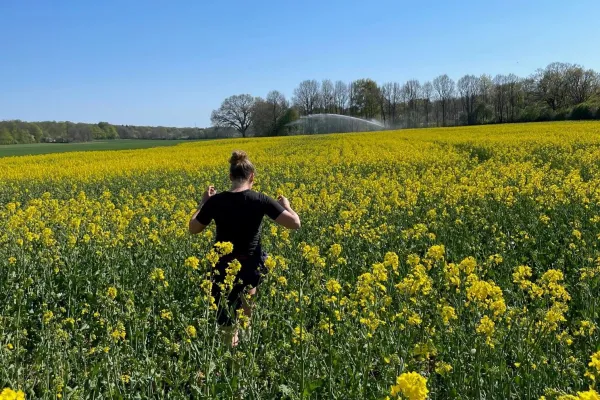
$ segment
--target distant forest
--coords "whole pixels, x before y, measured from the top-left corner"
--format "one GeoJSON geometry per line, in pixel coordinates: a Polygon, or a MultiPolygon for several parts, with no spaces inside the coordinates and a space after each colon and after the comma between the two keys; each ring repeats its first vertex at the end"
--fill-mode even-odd
{"type": "Polygon", "coordinates": [[[50,143],[84,142],[93,140],[128,139],[187,139],[191,140],[233,137],[239,135],[234,129],[226,128],[186,128],[115,125],[104,122],[96,124],[48,121],[40,122],[27,122],[16,120],[0,121],[0,145],[7,144],[21,144],[45,142],[50,143]]]}
{"type": "Polygon", "coordinates": [[[0,144],[51,142],[75,142],[116,139],[209,139],[242,136],[275,136],[293,133],[288,124],[302,116],[317,114],[338,114],[381,121],[386,129],[392,129],[561,120],[600,119],[600,73],[575,64],[553,63],[525,78],[514,75],[465,75],[456,82],[445,74],[423,83],[414,79],[402,83],[396,82],[377,83],[370,79],[359,79],[352,82],[305,80],[298,85],[290,102],[281,92],[273,90],[264,98],[243,94],[228,97],[211,116],[213,128],[185,128],[115,125],[105,122],[94,124],[46,121],[42,122],[0,121],[0,144]]]}

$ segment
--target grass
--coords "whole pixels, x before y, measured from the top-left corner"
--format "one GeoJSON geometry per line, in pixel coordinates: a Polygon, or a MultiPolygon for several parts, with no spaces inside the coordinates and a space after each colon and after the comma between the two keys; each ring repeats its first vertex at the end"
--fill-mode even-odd
{"type": "Polygon", "coordinates": [[[80,143],[40,143],[28,144],[6,145],[0,145],[0,158],[5,157],[57,153],[81,151],[121,150],[140,149],[145,148],[171,146],[185,142],[190,142],[190,140],[155,140],[133,139],[121,139],[117,140],[84,142],[80,143]]]}

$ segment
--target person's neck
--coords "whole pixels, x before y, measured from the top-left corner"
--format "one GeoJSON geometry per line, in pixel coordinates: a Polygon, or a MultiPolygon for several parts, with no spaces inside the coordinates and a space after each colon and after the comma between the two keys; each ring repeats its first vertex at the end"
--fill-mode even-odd
{"type": "Polygon", "coordinates": [[[233,183],[231,187],[230,192],[239,192],[251,189],[251,184],[247,182],[242,182],[244,183],[233,183]]]}

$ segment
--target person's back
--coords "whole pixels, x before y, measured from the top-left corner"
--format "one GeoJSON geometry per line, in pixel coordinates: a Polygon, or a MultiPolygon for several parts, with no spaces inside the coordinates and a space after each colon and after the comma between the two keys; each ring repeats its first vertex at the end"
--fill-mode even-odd
{"type": "MultiPolygon", "coordinates": [[[[216,242],[231,242],[233,246],[233,253],[220,258],[214,269],[216,275],[213,275],[212,295],[219,308],[217,315],[219,324],[226,326],[232,325],[237,309],[241,307],[246,317],[251,318],[251,307],[243,292],[249,286],[248,297],[254,296],[265,272],[264,263],[266,256],[260,245],[260,230],[263,218],[266,215],[280,225],[292,229],[299,229],[300,219],[284,196],[279,196],[277,201],[265,195],[252,190],[254,179],[255,169],[244,151],[237,151],[232,154],[230,161],[230,177],[232,184],[231,190],[217,194],[214,187],[210,186],[204,194],[202,201],[189,223],[189,231],[193,234],[201,233],[214,219],[216,224],[216,242]],[[235,279],[235,284],[228,293],[221,292],[229,264],[235,260],[239,261],[241,265],[235,279]],[[227,302],[220,300],[225,293],[227,302]]],[[[234,328],[231,340],[232,345],[237,344],[237,329],[234,328]]]]}
{"type": "Polygon", "coordinates": [[[198,221],[206,226],[210,223],[210,219],[214,219],[216,226],[216,242],[231,242],[233,246],[233,254],[238,255],[252,256],[260,245],[260,229],[264,215],[276,220],[284,210],[280,204],[267,196],[249,189],[236,192],[223,192],[216,194],[208,199],[198,217],[198,221]]]}

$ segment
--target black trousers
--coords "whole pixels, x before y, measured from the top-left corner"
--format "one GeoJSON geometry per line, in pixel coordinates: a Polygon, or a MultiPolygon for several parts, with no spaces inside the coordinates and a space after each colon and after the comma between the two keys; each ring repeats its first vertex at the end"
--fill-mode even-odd
{"type": "Polygon", "coordinates": [[[225,326],[232,326],[236,318],[236,311],[241,308],[245,288],[251,289],[259,286],[263,279],[264,275],[267,271],[265,265],[267,254],[259,247],[252,256],[240,255],[236,255],[232,254],[221,257],[215,267],[218,274],[213,274],[212,294],[218,307],[217,314],[217,320],[220,325],[225,326]],[[229,263],[236,259],[241,263],[241,268],[236,277],[233,288],[230,292],[223,293],[219,284],[224,282],[226,275],[226,269],[229,263]]]}

